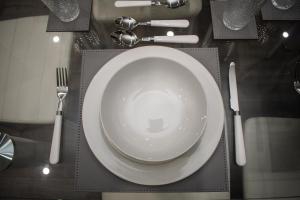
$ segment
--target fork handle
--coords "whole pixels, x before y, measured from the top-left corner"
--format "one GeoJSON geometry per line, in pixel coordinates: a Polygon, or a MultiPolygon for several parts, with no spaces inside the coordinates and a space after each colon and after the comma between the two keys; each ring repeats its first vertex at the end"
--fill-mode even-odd
{"type": "Polygon", "coordinates": [[[50,156],[49,160],[51,164],[57,164],[59,162],[60,152],[61,133],[62,121],[62,116],[61,111],[57,113],[55,120],[53,135],[52,139],[52,143],[51,147],[50,156]]]}

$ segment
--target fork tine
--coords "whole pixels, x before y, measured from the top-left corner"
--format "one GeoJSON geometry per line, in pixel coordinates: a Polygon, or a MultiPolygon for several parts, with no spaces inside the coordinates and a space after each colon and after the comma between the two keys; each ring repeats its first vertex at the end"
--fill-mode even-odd
{"type": "Polygon", "coordinates": [[[59,86],[61,86],[61,77],[60,68],[58,68],[58,74],[59,86]]]}
{"type": "Polygon", "coordinates": [[[63,70],[64,69],[60,68],[60,72],[61,80],[61,86],[64,86],[64,81],[63,74],[63,70]]]}
{"type": "Polygon", "coordinates": [[[59,80],[60,79],[59,76],[59,68],[56,68],[56,77],[57,87],[61,86],[60,85],[59,80]]]}
{"type": "Polygon", "coordinates": [[[64,84],[64,75],[63,68],[60,68],[61,72],[62,84],[62,86],[66,86],[64,84]]]}
{"type": "Polygon", "coordinates": [[[57,87],[67,87],[68,85],[68,71],[66,67],[59,67],[57,68],[56,69],[56,75],[57,83],[57,87]]]}
{"type": "Polygon", "coordinates": [[[65,70],[63,66],[61,69],[61,74],[63,78],[63,86],[66,86],[66,81],[65,74],[65,70]]]}
{"type": "Polygon", "coordinates": [[[65,86],[64,85],[63,72],[61,67],[60,69],[60,73],[61,79],[61,86],[65,86]]]}
{"type": "Polygon", "coordinates": [[[63,72],[63,68],[60,68],[60,73],[61,71],[60,75],[61,73],[61,86],[64,86],[64,79],[63,72]]]}
{"type": "Polygon", "coordinates": [[[60,85],[63,86],[64,85],[63,81],[63,77],[62,68],[60,68],[60,75],[61,81],[60,85]]]}
{"type": "Polygon", "coordinates": [[[67,68],[64,68],[65,74],[65,85],[68,86],[68,73],[67,68]]]}

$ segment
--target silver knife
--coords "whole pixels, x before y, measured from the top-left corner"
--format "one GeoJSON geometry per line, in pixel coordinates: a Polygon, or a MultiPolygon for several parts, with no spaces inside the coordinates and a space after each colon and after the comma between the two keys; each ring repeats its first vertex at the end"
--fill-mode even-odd
{"type": "Polygon", "coordinates": [[[229,78],[230,98],[230,104],[231,108],[234,112],[234,127],[235,143],[236,163],[240,166],[244,166],[246,163],[245,145],[244,144],[243,131],[242,126],[241,117],[239,109],[238,95],[236,78],[235,63],[231,61],[229,71],[229,78]]]}

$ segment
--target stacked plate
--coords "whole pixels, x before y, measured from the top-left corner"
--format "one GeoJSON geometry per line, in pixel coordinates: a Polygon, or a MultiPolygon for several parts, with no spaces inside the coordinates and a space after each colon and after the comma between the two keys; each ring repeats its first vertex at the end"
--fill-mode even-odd
{"type": "Polygon", "coordinates": [[[190,175],[203,166],[213,153],[221,137],[224,123],[224,112],[222,98],[218,87],[214,79],[204,66],[192,57],[176,49],[156,46],[147,46],[129,50],[115,57],[105,64],[94,77],[87,89],[83,105],[82,117],[84,130],[87,141],[96,158],[110,171],[121,178],[138,184],[149,185],[162,185],[178,181],[190,175]]]}

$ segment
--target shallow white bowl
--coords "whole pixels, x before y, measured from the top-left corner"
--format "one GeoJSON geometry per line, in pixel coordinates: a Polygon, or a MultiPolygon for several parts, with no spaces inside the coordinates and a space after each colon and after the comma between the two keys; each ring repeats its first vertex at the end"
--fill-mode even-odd
{"type": "Polygon", "coordinates": [[[105,135],[111,145],[124,155],[141,162],[164,162],[175,158],[181,155],[190,149],[199,139],[205,130],[206,122],[206,113],[207,109],[206,98],[200,82],[189,68],[189,66],[184,66],[173,60],[149,55],[149,58],[138,59],[123,66],[111,79],[108,83],[102,96],[101,101],[100,117],[105,135]]]}

